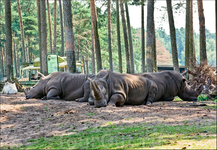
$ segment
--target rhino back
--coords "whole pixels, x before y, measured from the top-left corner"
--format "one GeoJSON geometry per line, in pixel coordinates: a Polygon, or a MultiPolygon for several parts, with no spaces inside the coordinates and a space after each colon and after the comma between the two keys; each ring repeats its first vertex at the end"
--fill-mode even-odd
{"type": "Polygon", "coordinates": [[[180,89],[182,77],[181,76],[178,72],[172,71],[161,71],[163,72],[153,73],[144,73],[143,76],[153,81],[157,84],[158,90],[155,101],[162,100],[168,100],[172,98],[177,95],[180,89]]]}
{"type": "Polygon", "coordinates": [[[144,77],[136,75],[126,74],[115,73],[111,73],[109,77],[110,82],[110,86],[111,94],[120,93],[124,96],[125,100],[125,104],[131,104],[135,105],[142,104],[147,96],[148,92],[147,85],[147,81],[144,77]]]}
{"type": "Polygon", "coordinates": [[[47,84],[47,90],[48,92],[51,88],[55,88],[58,89],[59,93],[60,96],[64,98],[66,96],[67,96],[73,92],[76,92],[78,95],[79,96],[83,94],[83,91],[81,90],[83,85],[87,80],[87,75],[81,74],[73,74],[64,72],[57,75],[50,80],[49,81],[47,84]]]}

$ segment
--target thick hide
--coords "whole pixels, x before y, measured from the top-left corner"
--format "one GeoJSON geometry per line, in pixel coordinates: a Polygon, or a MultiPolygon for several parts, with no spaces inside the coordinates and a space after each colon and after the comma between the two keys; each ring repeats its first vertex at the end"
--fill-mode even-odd
{"type": "Polygon", "coordinates": [[[74,100],[82,102],[88,101],[89,96],[90,92],[90,84],[87,78],[94,78],[95,75],[74,74],[73,74],[65,72],[54,72],[47,76],[43,76],[35,86],[29,91],[25,91],[27,99],[36,98],[51,99],[55,99],[59,98],[70,101],[74,100]]]}
{"type": "Polygon", "coordinates": [[[95,104],[95,107],[102,107],[108,105],[106,104],[113,106],[124,106],[122,105],[127,104],[136,105],[145,104],[146,101],[149,101],[154,98],[156,93],[157,93],[157,86],[155,83],[141,75],[124,74],[116,73],[106,70],[101,70],[96,76],[93,80],[90,80],[91,90],[89,101],[90,104],[95,104]]]}
{"type": "Polygon", "coordinates": [[[157,101],[171,101],[173,100],[175,96],[179,96],[182,100],[189,101],[196,101],[198,96],[201,92],[203,89],[202,85],[201,85],[195,89],[194,89],[188,85],[184,77],[179,73],[175,71],[161,71],[163,72],[153,73],[142,73],[141,75],[151,80],[156,83],[158,91],[155,98],[154,98],[152,102],[157,101]]]}

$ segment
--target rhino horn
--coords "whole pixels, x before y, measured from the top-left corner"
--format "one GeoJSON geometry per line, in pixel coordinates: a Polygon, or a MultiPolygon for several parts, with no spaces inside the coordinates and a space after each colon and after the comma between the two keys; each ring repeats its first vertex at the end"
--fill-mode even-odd
{"type": "Polygon", "coordinates": [[[94,81],[94,84],[92,80],[90,83],[91,83],[91,86],[93,90],[96,101],[97,100],[101,99],[100,98],[100,94],[99,93],[100,91],[98,86],[94,81]]]}
{"type": "Polygon", "coordinates": [[[46,77],[41,73],[37,71],[38,75],[42,78],[46,77]]]}
{"type": "Polygon", "coordinates": [[[26,96],[28,92],[26,88],[24,88],[24,92],[26,96]]]}

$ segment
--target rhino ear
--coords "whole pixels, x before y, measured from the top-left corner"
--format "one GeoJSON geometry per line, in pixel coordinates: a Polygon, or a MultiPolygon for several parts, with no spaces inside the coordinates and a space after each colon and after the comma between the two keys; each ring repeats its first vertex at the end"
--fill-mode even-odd
{"type": "Polygon", "coordinates": [[[186,80],[185,78],[182,78],[182,79],[183,84],[186,80]]]}
{"type": "Polygon", "coordinates": [[[88,77],[87,80],[90,80],[88,81],[92,82],[92,79],[88,77]]]}
{"type": "Polygon", "coordinates": [[[109,75],[110,74],[106,74],[103,78],[103,80],[107,81],[106,80],[108,79],[109,75]]]}
{"type": "Polygon", "coordinates": [[[42,78],[46,77],[41,73],[37,71],[37,74],[42,78]]]}

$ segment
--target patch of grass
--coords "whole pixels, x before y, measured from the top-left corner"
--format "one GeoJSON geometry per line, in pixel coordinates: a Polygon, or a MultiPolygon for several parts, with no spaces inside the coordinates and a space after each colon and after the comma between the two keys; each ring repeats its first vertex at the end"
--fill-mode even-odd
{"type": "Polygon", "coordinates": [[[215,104],[209,104],[208,106],[204,106],[203,108],[208,109],[212,109],[216,110],[217,109],[217,105],[215,104]]]}
{"type": "Polygon", "coordinates": [[[86,115],[90,116],[94,116],[96,114],[92,113],[89,113],[86,115]]]}
{"type": "Polygon", "coordinates": [[[207,101],[209,98],[208,99],[207,95],[203,94],[200,94],[197,99],[199,101],[207,101]]]}
{"type": "Polygon", "coordinates": [[[28,145],[24,145],[20,147],[13,147],[13,149],[21,148],[22,149],[44,149],[48,148],[57,149],[87,149],[91,148],[98,149],[108,149],[112,148],[117,149],[117,148],[122,149],[145,148],[160,148],[165,147],[182,149],[185,145],[179,143],[189,143],[186,146],[192,145],[188,148],[201,149],[215,149],[216,147],[216,122],[211,124],[204,124],[201,126],[194,125],[190,126],[181,125],[173,126],[160,125],[150,126],[146,124],[140,124],[132,126],[113,125],[111,126],[95,128],[90,128],[84,131],[69,135],[65,136],[57,136],[46,138],[42,137],[36,140],[30,140],[27,142],[35,142],[33,143],[27,143],[28,145]],[[207,145],[207,141],[212,142],[207,145]]]}
{"type": "Polygon", "coordinates": [[[176,96],[173,101],[184,101],[182,99],[177,96],[176,96]]]}

